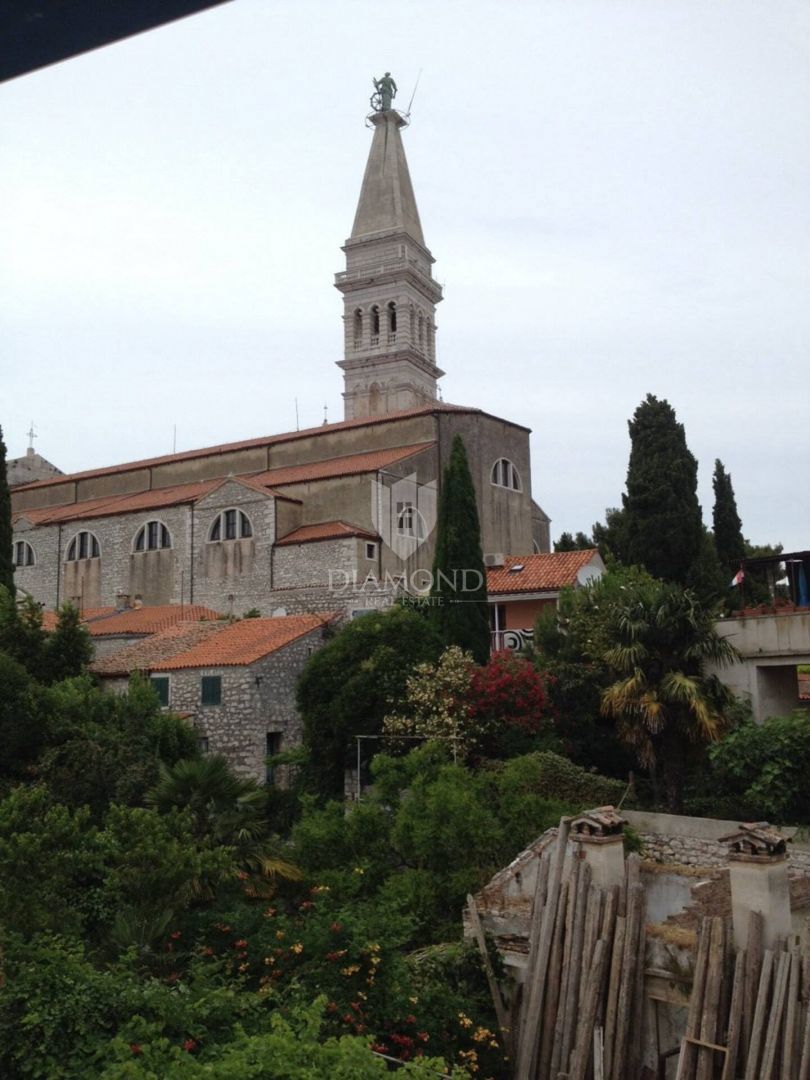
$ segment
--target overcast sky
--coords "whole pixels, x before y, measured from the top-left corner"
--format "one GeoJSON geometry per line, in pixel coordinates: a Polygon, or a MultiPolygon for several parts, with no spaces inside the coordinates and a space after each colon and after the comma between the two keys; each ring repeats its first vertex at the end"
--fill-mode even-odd
{"type": "Polygon", "coordinates": [[[294,429],[297,396],[302,427],[342,418],[341,298],[331,285],[350,229],[370,139],[364,124],[373,75],[393,71],[404,110],[422,68],[405,143],[425,234],[446,296],[438,311],[437,347],[445,401],[480,407],[533,428],[533,494],[552,518],[552,534],[589,527],[622,497],[629,449],[627,420],[648,391],[672,402],[700,465],[700,499],[711,525],[711,473],[718,456],[732,475],[746,537],[810,548],[810,301],[810,5],[804,0],[575,0],[412,2],[237,1],[0,86],[0,344],[3,374],[0,416],[10,456],[24,454],[32,418],[39,451],[66,472],[170,452],[176,424],[178,450],[294,429]]]}

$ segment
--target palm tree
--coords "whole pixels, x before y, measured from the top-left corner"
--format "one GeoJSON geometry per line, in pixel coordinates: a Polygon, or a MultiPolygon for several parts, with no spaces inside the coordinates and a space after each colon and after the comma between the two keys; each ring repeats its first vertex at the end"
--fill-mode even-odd
{"type": "Polygon", "coordinates": [[[269,898],[275,890],[275,879],[300,880],[301,871],[280,854],[280,842],[271,832],[269,824],[264,815],[265,792],[254,780],[236,776],[223,756],[212,755],[194,759],[184,759],[169,767],[162,765],[159,780],[146,797],[146,802],[162,813],[185,808],[192,812],[198,837],[233,850],[232,875],[243,880],[246,893],[263,898],[269,898]]]}
{"type": "Polygon", "coordinates": [[[705,667],[708,662],[721,666],[740,658],[732,643],[717,634],[711,612],[702,607],[693,593],[677,585],[651,580],[641,583],[614,612],[607,629],[610,643],[602,655],[605,662],[620,678],[602,692],[601,711],[616,721],[618,737],[634,748],[640,764],[655,774],[660,766],[669,812],[682,812],[685,765],[689,744],[716,741],[731,727],[734,695],[716,676],[706,674],[705,667]]]}

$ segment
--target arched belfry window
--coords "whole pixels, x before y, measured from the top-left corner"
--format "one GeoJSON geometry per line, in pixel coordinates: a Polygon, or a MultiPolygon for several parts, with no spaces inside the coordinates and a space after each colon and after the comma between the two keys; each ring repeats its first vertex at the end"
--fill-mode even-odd
{"type": "Polygon", "coordinates": [[[395,301],[390,301],[387,306],[388,314],[388,325],[389,333],[395,334],[397,330],[397,306],[395,301]]]}
{"type": "Polygon", "coordinates": [[[35,565],[36,560],[34,550],[32,546],[29,542],[21,540],[14,543],[13,548],[13,560],[15,567],[19,568],[31,566],[35,565]]]}
{"type": "Polygon", "coordinates": [[[380,324],[380,309],[378,305],[373,305],[371,309],[371,328],[372,344],[379,344],[380,324]]]}
{"type": "Polygon", "coordinates": [[[494,463],[491,473],[491,483],[496,486],[507,488],[512,490],[521,491],[522,487],[518,471],[512,462],[505,458],[502,458],[494,463]]]}
{"type": "Polygon", "coordinates": [[[209,541],[234,540],[248,538],[253,536],[252,524],[246,514],[234,508],[222,511],[215,519],[209,533],[209,541]]]}
{"type": "Polygon", "coordinates": [[[362,342],[363,320],[363,314],[362,309],[358,308],[354,311],[353,318],[353,327],[354,347],[359,348],[362,342]]]}
{"type": "Polygon", "coordinates": [[[171,548],[171,537],[168,529],[161,521],[153,520],[142,526],[135,536],[134,547],[134,552],[148,551],[171,548]]]}
{"type": "Polygon", "coordinates": [[[66,558],[68,562],[96,558],[100,558],[100,548],[99,543],[95,535],[89,531],[83,530],[76,534],[70,542],[67,548],[66,558]]]}

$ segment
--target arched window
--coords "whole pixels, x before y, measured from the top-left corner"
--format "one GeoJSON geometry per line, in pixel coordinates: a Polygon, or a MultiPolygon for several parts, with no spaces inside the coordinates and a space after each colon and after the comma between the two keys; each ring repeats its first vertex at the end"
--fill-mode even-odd
{"type": "Polygon", "coordinates": [[[32,545],[26,541],[17,541],[13,546],[13,561],[15,566],[19,568],[35,565],[35,554],[32,545]]]}
{"type": "Polygon", "coordinates": [[[172,546],[168,528],[161,521],[153,520],[142,526],[136,535],[133,549],[137,552],[169,548],[172,546]]]}
{"type": "Polygon", "coordinates": [[[412,502],[397,503],[397,533],[401,536],[408,537],[419,540],[424,540],[427,534],[426,524],[422,515],[412,502]]]}
{"type": "Polygon", "coordinates": [[[67,547],[67,561],[75,561],[100,557],[100,548],[99,543],[95,535],[88,531],[84,530],[75,535],[67,547]]]}
{"type": "Polygon", "coordinates": [[[354,347],[359,348],[362,342],[363,320],[363,316],[362,309],[359,308],[354,311],[353,320],[353,325],[354,347]]]}
{"type": "Polygon", "coordinates": [[[390,301],[387,306],[388,316],[388,325],[389,333],[395,334],[397,330],[397,306],[395,301],[390,301]]]}
{"type": "Polygon", "coordinates": [[[209,541],[233,540],[252,537],[253,533],[251,522],[247,516],[242,511],[232,508],[221,512],[213,522],[209,535],[209,541]]]}
{"type": "Polygon", "coordinates": [[[501,458],[493,465],[491,473],[491,482],[493,485],[507,488],[518,491],[522,490],[519,473],[513,463],[507,459],[501,458]]]}
{"type": "Polygon", "coordinates": [[[424,317],[420,311],[418,318],[418,343],[421,349],[424,347],[424,328],[425,322],[424,317]]]}
{"type": "Polygon", "coordinates": [[[374,305],[371,309],[371,328],[372,344],[379,344],[380,324],[380,309],[378,305],[374,305]]]}

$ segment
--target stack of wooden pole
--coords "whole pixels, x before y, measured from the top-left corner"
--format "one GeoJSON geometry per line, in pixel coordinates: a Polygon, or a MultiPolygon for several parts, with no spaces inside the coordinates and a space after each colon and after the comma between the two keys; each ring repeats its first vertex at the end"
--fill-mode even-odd
{"type": "Polygon", "coordinates": [[[562,819],[555,844],[540,862],[531,919],[527,973],[512,1041],[517,1080],[624,1080],[639,1073],[642,1023],[645,934],[644,920],[645,906],[643,886],[639,882],[639,856],[628,857],[624,883],[605,889],[592,883],[589,865],[579,859],[578,844],[567,861],[569,821],[562,819]]]}
{"type": "Polygon", "coordinates": [[[810,1080],[810,942],[806,931],[800,943],[797,939],[779,940],[771,950],[763,948],[763,917],[755,912],[750,915],[747,948],[734,952],[730,923],[719,918],[705,918],[701,925],[685,1035],[682,1041],[676,1080],[711,1080],[718,1075],[724,1080],[810,1080]]]}

